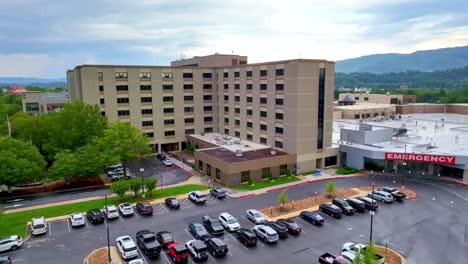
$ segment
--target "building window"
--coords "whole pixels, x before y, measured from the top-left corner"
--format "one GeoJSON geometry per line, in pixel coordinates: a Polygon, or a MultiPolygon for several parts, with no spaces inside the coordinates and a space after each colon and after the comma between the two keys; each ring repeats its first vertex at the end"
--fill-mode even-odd
{"type": "Polygon", "coordinates": [[[199,160],[199,162],[198,166],[199,170],[203,171],[203,161],[199,160]]]}
{"type": "Polygon", "coordinates": [[[142,115],[151,115],[152,113],[152,109],[142,109],[141,112],[142,115]]]}
{"type": "Polygon", "coordinates": [[[183,73],[183,78],[188,78],[189,79],[193,78],[193,74],[191,73],[183,73]]]}
{"type": "Polygon", "coordinates": [[[279,91],[283,91],[284,89],[284,84],[276,84],[276,90],[279,91]]]}
{"type": "Polygon", "coordinates": [[[213,127],[205,127],[204,129],[204,133],[212,133],[213,131],[213,127]]]}
{"type": "Polygon", "coordinates": [[[284,99],[282,98],[276,98],[275,102],[276,100],[276,105],[283,105],[284,101],[284,99]]]}
{"type": "Polygon", "coordinates": [[[100,98],[100,104],[105,104],[105,102],[104,98],[100,98]]]}
{"type": "Polygon", "coordinates": [[[317,129],[317,146],[318,150],[323,148],[324,128],[324,122],[325,100],[325,68],[320,68],[319,76],[318,95],[318,108],[317,129]]]}
{"type": "Polygon", "coordinates": [[[224,118],[224,124],[227,125],[229,124],[229,118],[224,118]]]}
{"type": "Polygon", "coordinates": [[[276,133],[279,134],[283,134],[283,128],[281,127],[276,127],[275,130],[276,133]]]}
{"type": "Polygon", "coordinates": [[[267,75],[267,70],[260,70],[260,76],[262,77],[266,77],[267,75]]]}
{"type": "Polygon", "coordinates": [[[140,72],[139,75],[140,78],[144,78],[149,79],[151,78],[151,73],[149,72],[140,72]]]}
{"type": "Polygon", "coordinates": [[[283,76],[284,74],[284,69],[276,69],[275,73],[276,71],[276,76],[283,76]]]}
{"type": "Polygon", "coordinates": [[[173,96],[164,96],[163,98],[163,102],[173,102],[173,96]]]}
{"type": "Polygon", "coordinates": [[[359,119],[360,117],[359,113],[358,115],[357,113],[355,116],[355,119],[359,119]]]}
{"type": "Polygon", "coordinates": [[[117,85],[116,88],[117,91],[128,91],[128,85],[117,85]]]}
{"type": "Polygon", "coordinates": [[[224,101],[229,101],[229,96],[228,95],[224,95],[224,101]]]}
{"type": "Polygon", "coordinates": [[[184,90],[193,90],[193,85],[191,84],[184,84],[183,87],[184,90]]]}
{"type": "Polygon", "coordinates": [[[185,124],[190,124],[194,123],[194,118],[185,118],[184,122],[185,120],[185,124]]]}
{"type": "Polygon", "coordinates": [[[283,113],[275,113],[275,118],[279,120],[283,120],[283,113]]]}
{"type": "Polygon", "coordinates": [[[128,78],[128,73],[126,72],[115,72],[115,78],[119,79],[128,78]]]}
{"type": "Polygon", "coordinates": [[[128,110],[119,110],[118,112],[118,116],[128,116],[130,115],[130,111],[128,110]]]}
{"type": "Polygon", "coordinates": [[[236,102],[240,102],[240,96],[235,96],[235,100],[236,102]]]}
{"type": "Polygon", "coordinates": [[[337,165],[337,156],[328,156],[330,157],[325,157],[325,167],[333,166],[337,165]]]}
{"type": "MultiPolygon", "coordinates": [[[[288,169],[286,164],[282,164],[284,165],[280,165],[280,175],[284,175],[288,173],[287,172],[288,169]]],[[[282,143],[281,141],[280,143],[282,143]]],[[[281,146],[280,148],[282,148],[281,146]]]]}
{"type": "Polygon", "coordinates": [[[171,130],[172,131],[166,131],[164,132],[166,137],[173,136],[175,136],[175,131],[171,130]]]}
{"type": "Polygon", "coordinates": [[[174,113],[174,108],[164,108],[163,111],[163,113],[167,114],[168,113],[174,113]]]}
{"type": "Polygon", "coordinates": [[[212,73],[203,73],[202,76],[202,78],[207,79],[211,79],[212,77],[212,73]]]}
{"type": "Polygon", "coordinates": [[[240,76],[240,72],[236,71],[235,73],[234,71],[234,76],[235,78],[239,78],[240,76]]]}
{"type": "Polygon", "coordinates": [[[105,116],[105,111],[101,111],[100,114],[101,112],[101,116],[105,116]]]}
{"type": "Polygon", "coordinates": [[[252,77],[253,74],[252,71],[246,71],[246,77],[252,77]]]}
{"type": "Polygon", "coordinates": [[[236,114],[240,114],[240,108],[235,108],[235,112],[236,114]]]}
{"type": "Polygon", "coordinates": [[[152,87],[151,89],[151,85],[140,85],[140,90],[143,91],[151,91],[152,87]]]}
{"type": "Polygon", "coordinates": [[[364,97],[364,101],[368,101],[370,99],[368,97],[364,97]]]}
{"type": "Polygon", "coordinates": [[[167,79],[172,79],[173,77],[173,73],[171,72],[162,72],[162,78],[167,79]]]}
{"type": "Polygon", "coordinates": [[[247,103],[252,103],[253,101],[253,97],[247,97],[246,99],[247,103]]]}
{"type": "Polygon", "coordinates": [[[240,138],[241,136],[239,131],[235,131],[235,137],[236,137],[240,138]]]}
{"type": "MultiPolygon", "coordinates": [[[[279,141],[275,141],[275,147],[279,148],[283,148],[283,142],[279,141]]],[[[286,174],[284,173],[283,173],[281,174],[286,174]]]]}
{"type": "Polygon", "coordinates": [[[144,103],[148,103],[152,102],[152,97],[141,97],[141,102],[144,103]]]}
{"type": "Polygon", "coordinates": [[[252,109],[248,109],[247,108],[246,113],[248,116],[252,116],[253,114],[253,110],[252,109]]]}
{"type": "Polygon", "coordinates": [[[267,90],[267,84],[260,84],[260,90],[264,90],[262,91],[267,90]]]}
{"type": "Polygon", "coordinates": [[[248,90],[252,90],[253,88],[253,84],[246,84],[246,89],[248,90]]]}
{"type": "Polygon", "coordinates": [[[128,104],[129,102],[129,98],[117,98],[117,103],[120,104],[128,104]]]}
{"type": "Polygon", "coordinates": [[[193,113],[194,111],[194,107],[184,107],[184,112],[187,113],[193,113]]]}
{"type": "Polygon", "coordinates": [[[359,97],[355,97],[355,100],[359,100],[359,97]]]}
{"type": "Polygon", "coordinates": [[[248,128],[252,128],[253,127],[253,123],[249,121],[248,122],[247,120],[246,125],[248,128]]]}
{"type": "Polygon", "coordinates": [[[240,88],[240,84],[236,84],[234,85],[236,90],[239,90],[240,88]]]}
{"type": "Polygon", "coordinates": [[[267,125],[263,124],[260,124],[260,130],[265,131],[267,131],[267,125]]]}
{"type": "Polygon", "coordinates": [[[228,84],[224,84],[224,88],[225,90],[229,89],[229,85],[228,84]]]}
{"type": "Polygon", "coordinates": [[[142,127],[148,127],[153,126],[153,121],[142,121],[142,127]]]}
{"type": "Polygon", "coordinates": [[[249,134],[247,134],[247,140],[252,141],[253,141],[253,135],[249,134]]]}
{"type": "Polygon", "coordinates": [[[267,98],[262,97],[261,99],[260,97],[260,104],[267,104],[267,98]]]}
{"type": "Polygon", "coordinates": [[[204,122],[207,123],[213,122],[213,117],[209,116],[208,117],[204,117],[204,122]]]}
{"type": "Polygon", "coordinates": [[[264,168],[262,168],[262,178],[267,178],[270,173],[270,168],[268,167],[264,168]]]}
{"type": "Polygon", "coordinates": [[[212,84],[203,84],[203,89],[212,89],[212,84]]]}
{"type": "Polygon", "coordinates": [[[195,134],[195,129],[186,129],[185,132],[186,135],[195,134]]]}
{"type": "Polygon", "coordinates": [[[39,113],[39,103],[27,103],[25,104],[26,110],[28,113],[31,112],[35,112],[39,113]]]}
{"type": "Polygon", "coordinates": [[[260,143],[263,144],[267,144],[267,138],[261,137],[260,138],[260,143]]]}
{"type": "Polygon", "coordinates": [[[228,78],[229,74],[228,72],[224,72],[223,75],[224,78],[228,78]]]}
{"type": "Polygon", "coordinates": [[[207,101],[211,101],[212,99],[212,95],[204,95],[203,98],[203,100],[207,101]]]}
{"type": "Polygon", "coordinates": [[[175,120],[173,119],[166,119],[168,120],[164,120],[164,125],[174,125],[175,124],[175,120]]]}
{"type": "Polygon", "coordinates": [[[229,129],[225,128],[224,130],[224,134],[229,135],[229,129]]]}
{"type": "Polygon", "coordinates": [[[216,179],[220,180],[221,176],[221,174],[220,169],[216,168],[215,173],[215,175],[216,179]]]}
{"type": "Polygon", "coordinates": [[[104,91],[104,86],[103,85],[99,85],[99,91],[102,92],[104,91]]]}
{"type": "Polygon", "coordinates": [[[267,112],[265,111],[260,111],[260,117],[265,117],[266,119],[267,115],[267,112]]]}
{"type": "Polygon", "coordinates": [[[240,124],[240,120],[235,119],[237,120],[235,120],[235,125],[239,126],[240,124]]]}
{"type": "Polygon", "coordinates": [[[162,88],[164,91],[173,90],[173,85],[162,85],[162,88]]]}
{"type": "Polygon", "coordinates": [[[103,72],[98,72],[98,79],[101,80],[103,79],[103,72]]]}
{"type": "Polygon", "coordinates": [[[211,112],[212,110],[212,106],[204,106],[204,112],[211,112]]]}
{"type": "Polygon", "coordinates": [[[225,106],[224,108],[224,112],[227,113],[229,113],[229,107],[225,106]]]}
{"type": "Polygon", "coordinates": [[[186,96],[188,95],[184,96],[184,101],[187,101],[185,102],[189,101],[193,101],[194,99],[194,97],[192,96],[186,96]]]}
{"type": "Polygon", "coordinates": [[[153,132],[149,132],[145,134],[150,138],[153,138],[154,137],[154,133],[153,132]]]}

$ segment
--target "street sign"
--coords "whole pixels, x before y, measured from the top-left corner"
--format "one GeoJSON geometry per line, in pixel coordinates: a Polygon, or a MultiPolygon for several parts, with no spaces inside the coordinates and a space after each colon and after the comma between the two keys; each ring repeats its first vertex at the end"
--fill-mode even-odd
{"type": "Polygon", "coordinates": [[[374,211],[369,211],[370,215],[373,215],[371,216],[375,215],[375,212],[374,211]]]}
{"type": "Polygon", "coordinates": [[[140,172],[144,172],[144,168],[140,168],[140,170],[139,168],[140,172]]]}

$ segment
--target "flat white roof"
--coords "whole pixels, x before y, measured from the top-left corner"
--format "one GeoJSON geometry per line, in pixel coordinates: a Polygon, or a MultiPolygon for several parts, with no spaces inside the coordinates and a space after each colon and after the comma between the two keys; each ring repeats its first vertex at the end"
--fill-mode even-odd
{"type": "Polygon", "coordinates": [[[269,148],[271,147],[265,145],[256,143],[227,135],[218,133],[206,133],[203,135],[198,134],[190,135],[192,137],[211,143],[229,150],[230,151],[235,152],[236,150],[240,150],[243,152],[260,149],[269,148]]]}
{"type": "Polygon", "coordinates": [[[391,107],[395,108],[395,105],[389,104],[371,103],[357,103],[353,105],[351,105],[335,106],[336,109],[345,110],[354,110],[369,109],[382,108],[391,107]]]}

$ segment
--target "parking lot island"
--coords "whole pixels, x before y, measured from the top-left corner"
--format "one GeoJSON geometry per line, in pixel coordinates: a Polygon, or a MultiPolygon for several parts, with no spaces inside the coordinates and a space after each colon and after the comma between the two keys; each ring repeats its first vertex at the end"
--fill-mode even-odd
{"type": "Polygon", "coordinates": [[[108,260],[108,254],[107,247],[103,247],[95,250],[90,253],[83,261],[83,264],[122,264],[126,263],[124,262],[123,262],[119,255],[116,247],[112,246],[110,248],[111,262],[109,263],[108,260]]]}

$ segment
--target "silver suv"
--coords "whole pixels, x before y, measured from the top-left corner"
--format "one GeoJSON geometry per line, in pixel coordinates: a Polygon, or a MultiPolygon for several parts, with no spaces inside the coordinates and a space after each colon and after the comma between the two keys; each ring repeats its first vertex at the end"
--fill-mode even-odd
{"type": "Polygon", "coordinates": [[[370,192],[368,195],[369,198],[372,198],[378,201],[388,203],[392,203],[393,201],[393,196],[389,193],[382,191],[373,191],[375,192],[370,192]]]}

